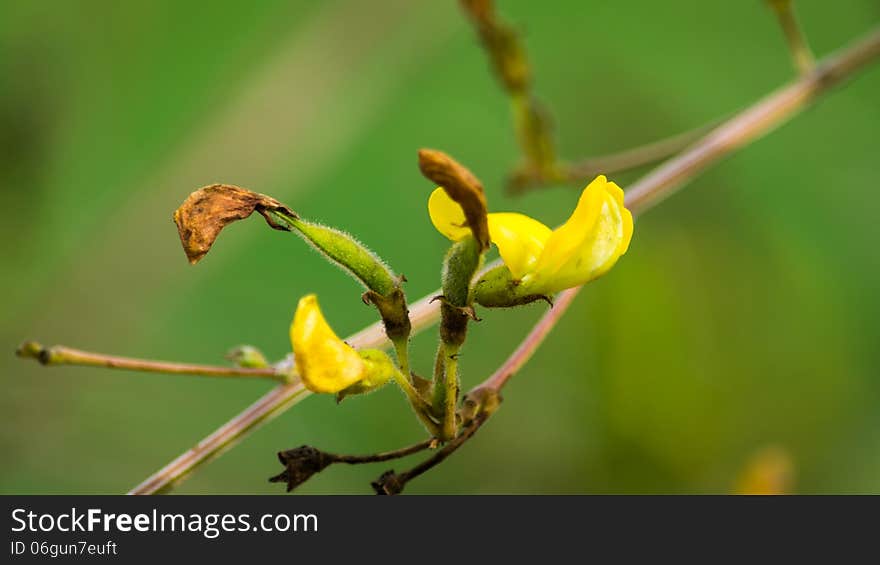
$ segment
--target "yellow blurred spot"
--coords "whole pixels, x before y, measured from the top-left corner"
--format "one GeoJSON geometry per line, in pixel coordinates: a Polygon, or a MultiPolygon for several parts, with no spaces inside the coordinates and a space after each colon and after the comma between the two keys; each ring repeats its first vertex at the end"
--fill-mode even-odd
{"type": "Polygon", "coordinates": [[[765,448],[755,453],[748,461],[737,480],[735,487],[735,494],[752,495],[779,495],[792,493],[794,484],[794,464],[789,454],[782,448],[774,446],[765,448]]]}

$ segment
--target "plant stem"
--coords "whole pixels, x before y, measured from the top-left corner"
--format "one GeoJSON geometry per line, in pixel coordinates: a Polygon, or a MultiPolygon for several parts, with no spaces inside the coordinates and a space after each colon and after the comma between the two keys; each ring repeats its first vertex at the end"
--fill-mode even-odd
{"type": "MultiPolygon", "coordinates": [[[[708,166],[791,117],[817,96],[854,74],[880,55],[880,27],[852,45],[820,62],[815,70],[731,118],[684,153],[666,163],[634,184],[626,195],[627,206],[634,212],[642,212],[654,206],[675,189],[708,166]]],[[[164,490],[239,441],[260,424],[279,414],[305,395],[305,390],[299,383],[277,387],[205,439],[195,448],[180,456],[130,492],[130,494],[150,494],[164,490]]],[[[430,293],[411,307],[410,314],[415,334],[436,322],[439,316],[439,303],[430,303],[440,290],[430,293]]],[[[375,324],[346,340],[355,348],[382,347],[386,341],[381,325],[375,324]]],[[[520,368],[534,352],[532,347],[530,353],[521,353],[518,362],[505,362],[504,366],[520,368]]],[[[546,334],[555,324],[558,318],[541,327],[546,334]]],[[[551,315],[553,308],[545,316],[551,315]]]]}
{"type": "Polygon", "coordinates": [[[811,72],[815,65],[815,60],[795,13],[792,0],[767,0],[777,17],[784,34],[795,67],[802,75],[811,72]]]}
{"type": "Polygon", "coordinates": [[[233,378],[263,378],[286,382],[286,374],[273,367],[261,368],[245,368],[216,366],[149,360],[109,355],[85,351],[58,345],[46,348],[35,342],[26,342],[17,351],[18,356],[28,358],[34,358],[44,365],[71,365],[90,366],[147,372],[233,378]]]}
{"type": "Polygon", "coordinates": [[[377,494],[394,495],[399,494],[408,482],[418,477],[442,462],[471,438],[488,418],[488,414],[481,414],[462,428],[461,433],[441,448],[432,456],[421,463],[406,471],[396,474],[391,471],[385,473],[379,480],[375,481],[372,485],[377,494]]]}
{"type": "Polygon", "coordinates": [[[157,472],[132,489],[128,494],[161,494],[167,492],[186,478],[197,468],[218,457],[241,441],[247,434],[299,402],[311,393],[300,381],[276,387],[270,391],[237,416],[230,420],[190,449],[179,456],[157,472]]]}
{"type": "Polygon", "coordinates": [[[410,380],[399,371],[395,371],[394,376],[395,380],[405,394],[409,403],[416,415],[431,435],[436,437],[440,430],[439,426],[431,417],[431,406],[414,387],[410,380]]]}
{"type": "Polygon", "coordinates": [[[364,464],[387,461],[404,457],[434,447],[437,443],[437,439],[430,438],[421,442],[396,450],[368,455],[338,455],[334,454],[330,455],[334,462],[350,464],[364,464]]]}
{"type": "Polygon", "coordinates": [[[639,146],[604,155],[589,157],[573,163],[564,163],[558,164],[561,179],[548,179],[539,171],[520,171],[510,186],[513,192],[517,193],[537,188],[549,182],[578,183],[589,180],[599,174],[610,174],[626,171],[661,161],[680,152],[702,137],[721,122],[717,120],[693,129],[662,139],[639,146]]]}
{"type": "Polygon", "coordinates": [[[495,372],[475,389],[486,388],[496,392],[500,391],[511,377],[528,361],[558,321],[571,305],[574,299],[583,287],[576,287],[560,293],[549,310],[540,318],[520,344],[514,351],[495,372]]]}
{"type": "Polygon", "coordinates": [[[815,99],[854,74],[880,55],[880,28],[876,28],[864,37],[846,48],[823,59],[812,72],[769,95],[734,116],[712,131],[689,150],[660,166],[631,186],[626,195],[626,205],[634,212],[642,211],[653,206],[714,163],[789,120],[815,99]]]}
{"type": "Polygon", "coordinates": [[[446,441],[452,440],[456,435],[457,430],[456,415],[456,408],[459,390],[458,368],[457,370],[459,346],[441,345],[444,357],[444,380],[443,384],[445,391],[443,399],[443,421],[441,427],[441,431],[442,439],[446,441]]]}
{"type": "Polygon", "coordinates": [[[406,378],[409,383],[412,380],[410,366],[408,344],[408,339],[403,340],[398,340],[393,342],[393,344],[396,354],[400,370],[406,378]]]}

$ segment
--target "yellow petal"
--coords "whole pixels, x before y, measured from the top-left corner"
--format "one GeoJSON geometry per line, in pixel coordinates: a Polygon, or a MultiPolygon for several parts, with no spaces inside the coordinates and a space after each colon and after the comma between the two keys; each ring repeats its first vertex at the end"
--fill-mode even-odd
{"type": "Polygon", "coordinates": [[[489,231],[492,242],[497,246],[501,257],[515,279],[521,278],[535,266],[551,233],[550,229],[542,223],[526,215],[515,213],[490,213],[488,217],[489,231]]]}
{"type": "Polygon", "coordinates": [[[471,231],[468,226],[463,210],[446,192],[442,187],[438,187],[432,193],[429,199],[428,206],[429,213],[432,223],[439,232],[451,240],[458,241],[470,235],[471,231]]]}
{"type": "Polygon", "coordinates": [[[606,186],[606,190],[611,193],[620,206],[624,206],[625,202],[625,195],[623,190],[613,181],[609,181],[606,186]]]}
{"type": "Polygon", "coordinates": [[[296,365],[304,384],[309,390],[319,393],[335,393],[352,385],[362,379],[365,373],[365,364],[358,352],[341,340],[327,323],[321,312],[316,295],[310,294],[300,299],[290,330],[290,334],[296,365]]]}
{"type": "Polygon", "coordinates": [[[634,224],[632,215],[630,211],[624,207],[625,203],[625,197],[624,192],[615,182],[609,182],[607,187],[620,207],[621,211],[623,226],[623,231],[618,250],[618,256],[625,254],[627,250],[632,237],[634,224]]]}
{"type": "Polygon", "coordinates": [[[575,255],[592,233],[602,207],[603,200],[606,194],[607,178],[603,175],[599,175],[582,192],[575,210],[564,224],[552,232],[546,242],[544,251],[535,268],[535,279],[549,280],[575,255]]]}
{"type": "MultiPolygon", "coordinates": [[[[616,184],[604,182],[603,176],[600,182],[592,182],[584,192],[578,206],[591,206],[592,210],[576,210],[569,222],[551,235],[544,253],[550,253],[554,237],[563,230],[566,240],[556,243],[561,247],[566,246],[561,252],[557,248],[555,258],[561,264],[551,264],[547,269],[553,273],[544,279],[545,292],[551,293],[583,284],[597,278],[607,272],[616,262],[619,257],[627,251],[633,230],[632,214],[623,206],[623,192],[616,184]]],[[[543,255],[539,263],[545,260],[543,255]]]]}

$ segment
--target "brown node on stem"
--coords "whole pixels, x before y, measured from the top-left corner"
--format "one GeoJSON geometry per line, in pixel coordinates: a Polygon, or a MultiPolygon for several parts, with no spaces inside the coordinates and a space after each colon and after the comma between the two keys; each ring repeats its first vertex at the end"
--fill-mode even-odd
{"type": "Polygon", "coordinates": [[[482,183],[465,167],[443,152],[431,149],[421,149],[418,154],[419,158],[419,167],[423,175],[444,189],[451,199],[461,206],[470,229],[483,250],[488,249],[490,243],[487,214],[487,204],[482,183]]]}
{"type": "Polygon", "coordinates": [[[259,212],[273,229],[289,231],[290,227],[285,224],[277,222],[269,213],[276,211],[296,219],[296,214],[286,206],[271,197],[232,185],[215,184],[201,188],[190,194],[174,213],[173,218],[177,226],[183,248],[191,264],[195,264],[207,254],[222,229],[233,222],[247,218],[255,211],[259,212]]]}

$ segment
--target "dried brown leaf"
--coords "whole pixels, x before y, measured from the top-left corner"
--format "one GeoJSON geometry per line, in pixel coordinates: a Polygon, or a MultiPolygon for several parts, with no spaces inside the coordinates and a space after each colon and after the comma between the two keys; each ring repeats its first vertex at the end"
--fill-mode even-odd
{"type": "Polygon", "coordinates": [[[190,194],[175,212],[173,218],[177,226],[183,248],[191,264],[195,264],[207,254],[222,229],[233,222],[247,218],[255,211],[259,212],[273,229],[289,231],[287,224],[278,224],[268,212],[277,211],[295,218],[296,214],[287,207],[271,197],[232,185],[217,184],[204,187],[190,194]]]}
{"type": "Polygon", "coordinates": [[[419,154],[419,167],[424,176],[442,187],[451,198],[460,205],[463,210],[470,229],[483,250],[488,249],[490,242],[487,215],[487,204],[482,184],[469,170],[441,151],[429,149],[420,149],[419,154]]]}

